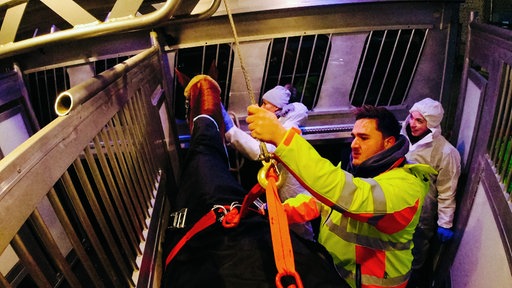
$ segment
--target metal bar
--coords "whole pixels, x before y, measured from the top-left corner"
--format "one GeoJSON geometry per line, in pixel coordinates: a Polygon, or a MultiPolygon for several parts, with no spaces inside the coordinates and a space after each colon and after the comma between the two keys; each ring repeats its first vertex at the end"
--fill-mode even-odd
{"type": "Polygon", "coordinates": [[[91,23],[98,22],[98,20],[79,5],[75,2],[71,0],[39,0],[43,3],[48,7],[73,26],[81,25],[91,23]]]}
{"type": "Polygon", "coordinates": [[[123,277],[122,281],[128,281],[129,284],[133,284],[130,273],[132,272],[130,268],[127,264],[122,258],[121,252],[116,244],[116,242],[112,235],[109,225],[106,223],[105,218],[97,200],[90,182],[88,178],[85,170],[80,159],[76,159],[73,164],[73,166],[77,173],[81,186],[84,191],[88,201],[88,203],[92,210],[94,215],[89,215],[90,217],[94,216],[97,221],[102,234],[105,238],[107,243],[105,244],[108,246],[116,264],[116,267],[118,267],[123,277]]]}
{"type": "Polygon", "coordinates": [[[5,44],[10,42],[14,42],[19,25],[23,16],[23,14],[28,3],[28,2],[18,4],[18,5],[8,8],[5,14],[0,30],[0,45],[5,44]]]}
{"type": "MultiPolygon", "coordinates": [[[[376,69],[379,64],[379,63],[381,56],[382,51],[385,41],[388,31],[389,30],[385,30],[384,33],[383,37],[380,44],[379,50],[377,55],[377,59],[376,59],[373,67],[371,76],[366,91],[363,102],[364,104],[368,104],[366,102],[368,95],[368,94],[373,83],[372,84],[375,75],[376,69]]],[[[369,104],[376,105],[376,103],[375,103],[371,103],[369,104]]]]}
{"type": "Polygon", "coordinates": [[[137,12],[143,2],[143,0],[117,0],[114,5],[106,20],[108,20],[125,17],[134,16],[137,12]]]}
{"type": "Polygon", "coordinates": [[[260,96],[263,94],[266,87],[266,82],[268,78],[268,74],[270,65],[270,60],[272,56],[273,47],[275,39],[273,39],[270,41],[270,45],[269,49],[270,53],[269,52],[266,61],[265,73],[264,73],[262,91],[260,91],[260,96]]]}
{"type": "Polygon", "coordinates": [[[134,18],[123,19],[118,21],[100,23],[93,25],[84,26],[79,29],[69,29],[55,32],[51,34],[47,34],[13,43],[0,47],[0,58],[3,58],[22,53],[34,48],[53,43],[82,39],[117,33],[124,32],[151,27],[168,19],[174,12],[182,0],[167,0],[161,8],[149,14],[134,18]]]}
{"type": "Polygon", "coordinates": [[[227,110],[228,109],[230,108],[228,107],[229,101],[229,93],[226,93],[228,91],[230,82],[229,79],[231,79],[231,77],[232,69],[230,69],[232,61],[233,55],[233,49],[231,49],[232,43],[230,45],[227,69],[226,82],[224,90],[225,92],[226,90],[225,94],[224,104],[227,110]]]}
{"type": "Polygon", "coordinates": [[[128,233],[123,233],[119,230],[120,235],[126,234],[130,241],[129,241],[131,249],[126,249],[130,251],[135,251],[135,255],[140,254],[141,252],[138,241],[139,241],[136,237],[136,232],[131,225],[127,214],[127,210],[122,201],[118,190],[113,177],[112,172],[113,167],[109,166],[100,142],[98,136],[93,139],[96,150],[96,156],[101,166],[102,170],[102,174],[106,181],[110,192],[109,195],[111,195],[113,199],[115,204],[115,208],[123,224],[124,230],[128,233]]]}
{"type": "Polygon", "coordinates": [[[354,89],[350,98],[350,103],[352,103],[354,99],[357,89],[357,88],[359,85],[359,81],[361,77],[362,71],[363,66],[366,61],[366,58],[370,44],[372,36],[374,31],[372,29],[369,34],[367,38],[368,39],[366,45],[365,44],[365,49],[361,60],[360,61],[359,69],[358,70],[354,85],[353,84],[354,89]]]}
{"type": "Polygon", "coordinates": [[[57,244],[48,228],[38,210],[36,209],[31,216],[30,220],[38,233],[39,237],[47,251],[50,261],[54,263],[60,270],[66,279],[68,283],[71,287],[82,287],[79,280],[73,272],[69,264],[65,258],[62,254],[57,244]]]}
{"type": "MultiPolygon", "coordinates": [[[[113,235],[117,235],[118,243],[119,241],[121,250],[125,253],[119,253],[120,257],[124,256],[125,260],[123,263],[127,263],[128,267],[133,270],[136,266],[133,260],[137,254],[130,247],[127,239],[123,231],[117,215],[106,188],[94,157],[88,145],[84,151],[86,160],[89,167],[89,170],[92,175],[97,191],[96,191],[99,195],[109,220],[112,224],[113,232],[111,229],[107,229],[110,234],[105,238],[109,239],[110,236],[114,242],[113,235]]],[[[91,188],[91,198],[89,201],[91,206],[95,212],[94,214],[100,223],[100,227],[102,227],[102,223],[107,227],[109,227],[99,205],[91,188]]],[[[86,188],[86,190],[86,195],[88,192],[86,188]]]]}
{"type": "MultiPolygon", "coordinates": [[[[144,105],[144,97],[137,97],[133,99],[134,106],[134,111],[133,115],[134,123],[139,123],[139,125],[135,125],[134,133],[140,146],[139,152],[143,166],[143,172],[145,172],[145,177],[149,190],[147,192],[156,191],[156,180],[158,169],[154,160],[152,151],[154,151],[148,141],[151,136],[148,132],[152,131],[152,125],[147,121],[150,119],[158,119],[158,115],[152,115],[151,111],[148,109],[148,105],[144,105]]],[[[151,91],[147,90],[144,95],[152,95],[151,91]]],[[[149,88],[146,85],[144,88],[149,88]]]]}
{"type": "MultiPolygon", "coordinates": [[[[382,92],[384,87],[386,83],[387,78],[389,74],[389,70],[393,61],[394,55],[395,57],[396,47],[397,47],[402,30],[400,29],[395,39],[395,41],[391,55],[390,59],[389,59],[385,74],[381,86],[379,90],[378,96],[376,102],[377,103],[379,103],[382,92]]],[[[389,97],[390,100],[388,100],[388,106],[390,105],[391,99],[391,97],[389,97]]]]}
{"type": "Polygon", "coordinates": [[[280,67],[279,71],[277,84],[279,84],[281,80],[282,72],[284,64],[286,53],[288,47],[288,43],[289,39],[288,36],[285,40],[283,52],[282,54],[280,67]]]}
{"type": "Polygon", "coordinates": [[[319,82],[316,88],[315,95],[313,100],[312,107],[318,102],[319,94],[320,89],[322,85],[319,84],[321,84],[320,82],[323,78],[327,61],[328,61],[328,57],[330,53],[328,53],[330,45],[331,45],[332,33],[330,33],[328,37],[328,39],[325,52],[324,55],[324,60],[323,58],[322,66],[319,77],[319,82]]]}
{"type": "MultiPolygon", "coordinates": [[[[395,84],[392,91],[390,98],[391,99],[393,98],[397,85],[401,76],[406,59],[409,52],[411,43],[413,38],[414,32],[415,30],[413,29],[411,33],[407,47],[406,52],[403,57],[398,74],[396,79],[395,84]]],[[[391,104],[391,100],[390,99],[390,102],[391,104]]]]}
{"type": "MultiPolygon", "coordinates": [[[[298,62],[300,54],[301,48],[303,37],[304,36],[300,36],[300,40],[299,42],[297,54],[296,54],[294,66],[292,74],[291,85],[294,86],[294,80],[296,72],[298,62]]],[[[315,38],[316,40],[316,35],[315,38]]]]}
{"type": "Polygon", "coordinates": [[[133,184],[134,189],[130,189],[130,193],[134,200],[136,200],[141,209],[139,214],[143,223],[145,223],[145,219],[149,217],[147,209],[143,199],[141,199],[141,195],[137,191],[142,191],[142,187],[139,181],[137,171],[134,166],[134,161],[131,154],[131,150],[128,142],[130,141],[126,135],[124,131],[125,127],[127,129],[128,125],[123,125],[122,122],[125,123],[125,121],[120,120],[124,118],[123,114],[126,107],[114,116],[114,120],[116,124],[115,127],[116,127],[115,131],[118,135],[121,144],[120,146],[127,168],[129,174],[129,178],[133,184]]]}
{"type": "Polygon", "coordinates": [[[87,254],[70,221],[67,215],[65,210],[60,201],[54,188],[53,187],[47,195],[49,200],[62,226],[63,227],[74,250],[81,262],[84,267],[86,272],[90,278],[95,287],[105,287],[100,277],[97,273],[96,269],[93,265],[91,259],[87,254]]]}
{"type": "Polygon", "coordinates": [[[51,288],[52,286],[46,278],[44,274],[35,260],[32,256],[30,252],[27,248],[18,234],[16,234],[12,240],[11,245],[26,269],[28,270],[30,275],[38,287],[43,287],[51,288]]]}
{"type": "Polygon", "coordinates": [[[79,221],[80,221],[89,240],[94,249],[99,260],[99,264],[103,267],[107,274],[107,275],[116,287],[121,287],[122,285],[118,276],[117,276],[113,266],[111,260],[107,255],[98,237],[78,195],[71,177],[67,171],[62,176],[61,180],[67,194],[69,198],[73,205],[74,209],[78,216],[79,221]]]}
{"type": "MultiPolygon", "coordinates": [[[[114,175],[115,183],[117,183],[118,190],[119,196],[124,206],[127,211],[128,216],[128,220],[130,224],[131,229],[126,229],[129,231],[134,231],[133,235],[139,237],[141,240],[143,236],[142,231],[142,224],[137,220],[139,219],[135,211],[136,207],[129,197],[125,180],[122,175],[121,169],[119,166],[119,159],[112,150],[113,143],[108,137],[106,130],[111,129],[110,125],[107,125],[107,127],[101,131],[101,135],[99,135],[106,150],[110,165],[114,175]]],[[[140,254],[140,248],[138,251],[140,254]]]]}
{"type": "MultiPolygon", "coordinates": [[[[143,158],[143,154],[145,154],[141,149],[141,138],[139,137],[137,132],[139,128],[144,123],[139,122],[137,118],[137,114],[140,113],[137,109],[136,104],[137,100],[133,99],[126,107],[123,114],[128,127],[131,127],[126,130],[128,136],[130,140],[132,159],[134,160],[135,170],[137,174],[137,178],[144,189],[140,191],[145,203],[144,208],[147,209],[150,201],[150,198],[147,197],[147,193],[152,190],[151,184],[148,182],[150,177],[148,172],[144,164],[143,158]],[[136,152],[140,151],[141,153],[136,152]]],[[[136,94],[140,93],[139,89],[136,94]]]]}
{"type": "Polygon", "coordinates": [[[123,110],[122,116],[124,116],[124,121],[129,129],[126,129],[126,135],[128,139],[127,143],[128,145],[133,165],[132,168],[135,172],[136,176],[136,180],[139,182],[141,189],[138,190],[138,195],[142,196],[141,203],[143,203],[142,207],[146,211],[149,207],[150,203],[150,199],[148,198],[147,194],[151,189],[147,182],[148,176],[145,172],[143,163],[139,154],[137,153],[138,149],[138,142],[136,138],[135,132],[137,124],[132,120],[131,112],[135,110],[133,101],[129,101],[123,110]]]}
{"type": "MultiPolygon", "coordinates": [[[[427,36],[429,30],[426,30],[426,31],[423,38],[421,46],[418,52],[418,54],[416,58],[415,64],[414,64],[412,72],[416,71],[416,69],[421,58],[422,51],[424,47],[426,42],[427,36]]],[[[401,101],[401,103],[403,103],[405,98],[407,95],[411,85],[413,78],[414,78],[412,74],[409,78],[409,80],[405,91],[404,92],[403,97],[401,101]]],[[[413,30],[413,34],[417,31],[415,30],[417,29],[413,30]]]]}
{"type": "Polygon", "coordinates": [[[111,121],[111,125],[108,131],[113,144],[114,144],[114,149],[123,174],[122,176],[126,184],[128,189],[126,190],[127,194],[125,197],[130,200],[132,204],[135,208],[138,222],[142,230],[148,227],[145,221],[146,217],[147,217],[139,199],[135,191],[141,188],[135,186],[136,184],[134,180],[131,169],[129,169],[129,156],[125,150],[124,146],[124,142],[126,141],[119,130],[121,129],[119,122],[119,117],[117,113],[111,121]]]}
{"type": "Polygon", "coordinates": [[[318,36],[319,35],[315,35],[313,46],[311,51],[310,58],[308,62],[308,66],[304,80],[304,83],[301,96],[301,102],[303,101],[305,90],[306,92],[307,84],[307,80],[308,80],[311,67],[311,62],[312,64],[314,54],[314,50],[316,47],[318,36]]]}

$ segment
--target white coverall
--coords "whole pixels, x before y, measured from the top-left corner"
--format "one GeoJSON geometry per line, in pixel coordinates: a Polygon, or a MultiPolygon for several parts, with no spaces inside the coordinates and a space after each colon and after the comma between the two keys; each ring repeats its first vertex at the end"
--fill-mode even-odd
{"type": "MultiPolygon", "coordinates": [[[[225,136],[227,143],[246,157],[252,160],[257,160],[260,153],[260,142],[253,138],[246,132],[235,126],[226,132],[225,136]]],[[[307,119],[308,115],[308,108],[301,103],[295,102],[285,105],[280,112],[281,116],[279,120],[283,126],[287,129],[303,125],[307,119]]],[[[310,195],[300,184],[282,165],[278,164],[278,169],[280,173],[280,177],[283,177],[283,185],[279,190],[279,194],[281,201],[285,201],[287,199],[295,196],[300,193],[306,194],[310,195]]],[[[309,222],[304,224],[291,224],[290,228],[297,233],[306,239],[313,240],[314,233],[309,222]]],[[[269,153],[274,152],[276,148],[274,145],[266,143],[267,149],[269,153]]]]}
{"type": "MultiPolygon", "coordinates": [[[[419,163],[428,164],[438,171],[438,176],[432,176],[431,186],[425,200],[417,229],[415,244],[415,249],[422,252],[415,256],[413,264],[413,268],[419,268],[424,262],[432,237],[436,234],[437,226],[448,228],[452,228],[456,204],[455,198],[458,180],[460,175],[460,155],[456,148],[447,141],[441,134],[441,129],[440,125],[443,115],[442,107],[438,110],[430,107],[431,101],[421,101],[415,104],[410,111],[419,111],[427,121],[427,126],[431,132],[414,144],[411,144],[409,151],[405,156],[409,161],[419,163]]],[[[401,133],[408,137],[406,129],[409,124],[410,114],[404,122],[401,133]]]]}

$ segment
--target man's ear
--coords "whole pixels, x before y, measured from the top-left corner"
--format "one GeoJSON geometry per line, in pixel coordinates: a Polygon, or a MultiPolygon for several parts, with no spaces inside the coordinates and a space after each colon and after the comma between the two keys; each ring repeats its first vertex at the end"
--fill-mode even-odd
{"type": "Polygon", "coordinates": [[[386,149],[390,148],[392,146],[396,143],[396,138],[394,136],[390,136],[384,139],[384,145],[386,149]]]}

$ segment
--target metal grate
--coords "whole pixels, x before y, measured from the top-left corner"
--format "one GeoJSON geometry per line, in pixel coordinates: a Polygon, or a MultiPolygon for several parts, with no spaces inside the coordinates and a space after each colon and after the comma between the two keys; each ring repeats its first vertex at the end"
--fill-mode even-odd
{"type": "Polygon", "coordinates": [[[273,39],[270,43],[262,85],[261,96],[267,91],[278,85],[284,86],[289,84],[293,87],[290,102],[300,102],[311,109],[317,104],[324,73],[329,55],[332,34],[328,35],[318,34],[320,35],[313,35],[278,38],[273,39]]]}
{"type": "Polygon", "coordinates": [[[503,183],[505,191],[510,194],[512,191],[512,84],[512,69],[510,65],[505,65],[503,72],[503,78],[501,82],[501,93],[499,97],[494,120],[491,132],[490,142],[488,148],[491,159],[495,166],[496,174],[499,175],[501,183],[503,183]]]}
{"type": "Polygon", "coordinates": [[[368,36],[360,62],[355,80],[350,95],[350,103],[355,106],[360,106],[364,104],[379,106],[401,105],[406,98],[420,58],[428,33],[428,29],[411,29],[407,30],[401,29],[398,30],[371,31],[368,36]]]}

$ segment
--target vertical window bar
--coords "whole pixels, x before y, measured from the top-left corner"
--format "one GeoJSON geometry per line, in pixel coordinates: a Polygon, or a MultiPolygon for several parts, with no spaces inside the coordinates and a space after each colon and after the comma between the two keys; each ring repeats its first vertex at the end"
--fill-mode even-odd
{"type": "MultiPolygon", "coordinates": [[[[372,84],[375,74],[376,70],[380,60],[382,51],[388,31],[386,30],[385,29],[380,45],[378,54],[374,64],[371,76],[368,84],[364,98],[363,103],[366,103],[370,89],[373,83],[372,84]]],[[[374,105],[377,103],[370,103],[374,105]]]]}
{"type": "Polygon", "coordinates": [[[368,40],[366,44],[364,53],[363,54],[362,61],[360,61],[361,65],[356,77],[354,86],[354,92],[353,90],[350,99],[351,104],[356,94],[357,86],[358,88],[358,83],[360,79],[362,72],[363,69],[362,69],[366,60],[367,55],[371,40],[373,36],[373,32],[375,31],[370,31],[368,38],[367,37],[368,40]]]}
{"type": "MultiPolygon", "coordinates": [[[[402,32],[402,29],[401,28],[398,32],[393,48],[390,59],[389,59],[385,74],[377,97],[376,104],[379,103],[382,93],[384,87],[386,83],[387,77],[388,77],[390,68],[394,58],[397,46],[399,42],[400,37],[402,32]]],[[[390,105],[392,97],[389,97],[388,107],[390,105]]]]}
{"type": "Polygon", "coordinates": [[[52,103],[53,104],[55,101],[56,97],[59,93],[58,89],[56,68],[51,70],[53,70],[53,75],[54,89],[52,97],[47,99],[48,101],[48,108],[49,114],[47,114],[51,117],[49,117],[49,121],[51,121],[51,119],[53,119],[54,112],[52,103]]]}
{"type": "MultiPolygon", "coordinates": [[[[296,56],[293,70],[291,82],[290,84],[293,86],[294,86],[294,80],[297,68],[298,62],[300,58],[300,53],[302,45],[303,37],[304,36],[301,36],[299,42],[298,48],[298,52],[296,56]]],[[[315,39],[316,41],[316,37],[315,35],[315,39]]],[[[302,98],[301,96],[301,100],[302,102],[302,98]]]]}
{"type": "Polygon", "coordinates": [[[49,94],[48,73],[46,69],[44,72],[44,82],[45,90],[46,94],[44,100],[46,100],[44,106],[46,109],[44,110],[43,115],[45,123],[46,124],[50,122],[48,116],[49,110],[50,112],[49,103],[49,94]]]}
{"type": "MultiPolygon", "coordinates": [[[[328,37],[328,39],[326,49],[324,56],[323,62],[322,64],[322,68],[320,72],[319,79],[323,79],[324,74],[326,65],[329,55],[328,50],[329,52],[329,47],[331,46],[332,34],[331,32],[328,37]]],[[[313,102],[313,107],[318,103],[319,93],[321,87],[320,83],[321,83],[319,80],[319,83],[316,88],[315,94],[313,102]]],[[[302,103],[302,98],[301,101],[302,103]]]]}
{"type": "MultiPolygon", "coordinates": [[[[393,88],[392,91],[390,98],[391,99],[392,99],[395,93],[397,86],[398,83],[403,71],[403,68],[405,64],[407,57],[407,56],[409,52],[415,29],[413,29],[408,42],[406,51],[402,59],[402,60],[398,74],[393,88]]],[[[391,104],[391,100],[388,103],[389,106],[391,104]]]]}
{"type": "MultiPolygon", "coordinates": [[[[429,31],[429,29],[427,29],[423,37],[420,49],[419,50],[416,59],[412,72],[416,71],[420,58],[422,54],[422,51],[424,47],[427,37],[427,35],[429,31]]],[[[409,80],[405,91],[404,92],[403,97],[401,103],[403,103],[403,101],[408,93],[409,90],[413,79],[414,78],[412,74],[409,78],[409,80]]],[[[412,34],[411,35],[411,41],[413,37],[417,30],[415,29],[414,29],[412,34]]],[[[406,54],[406,57],[409,53],[409,48],[408,51],[406,54]]],[[[389,98],[392,99],[392,97],[389,98]]]]}
{"type": "MultiPolygon", "coordinates": [[[[268,71],[269,71],[272,54],[274,43],[275,39],[272,39],[271,43],[270,41],[269,53],[267,53],[267,55],[265,73],[264,75],[268,76],[268,71]]],[[[263,90],[264,88],[265,90],[267,77],[263,77],[263,90]]],[[[261,91],[260,95],[261,95],[266,91],[261,91]]]]}
{"type": "Polygon", "coordinates": [[[204,74],[205,68],[204,70],[205,66],[206,50],[206,45],[205,45],[203,46],[202,47],[202,53],[201,70],[201,74],[204,74]]]}
{"type": "MultiPolygon", "coordinates": [[[[301,96],[301,103],[303,100],[304,96],[307,86],[308,79],[311,67],[311,64],[314,57],[314,53],[316,46],[317,39],[317,35],[315,35],[311,52],[309,61],[308,62],[308,66],[304,80],[304,83],[301,96]]],[[[301,48],[299,45],[299,50],[300,52],[301,48]]],[[[301,38],[302,40],[302,37],[301,38]]]]}
{"type": "Polygon", "coordinates": [[[229,99],[227,91],[228,91],[230,81],[228,80],[232,78],[231,77],[232,69],[229,69],[229,67],[231,67],[232,63],[231,65],[233,54],[233,48],[232,50],[233,43],[230,44],[230,45],[228,61],[228,67],[226,77],[226,79],[224,91],[225,91],[224,104],[226,108],[227,109],[228,109],[227,104],[229,103],[229,99]]]}
{"type": "Polygon", "coordinates": [[[284,44],[284,48],[282,56],[281,63],[277,80],[278,85],[279,84],[281,80],[282,72],[286,55],[286,53],[288,46],[289,38],[287,37],[284,44]]]}

